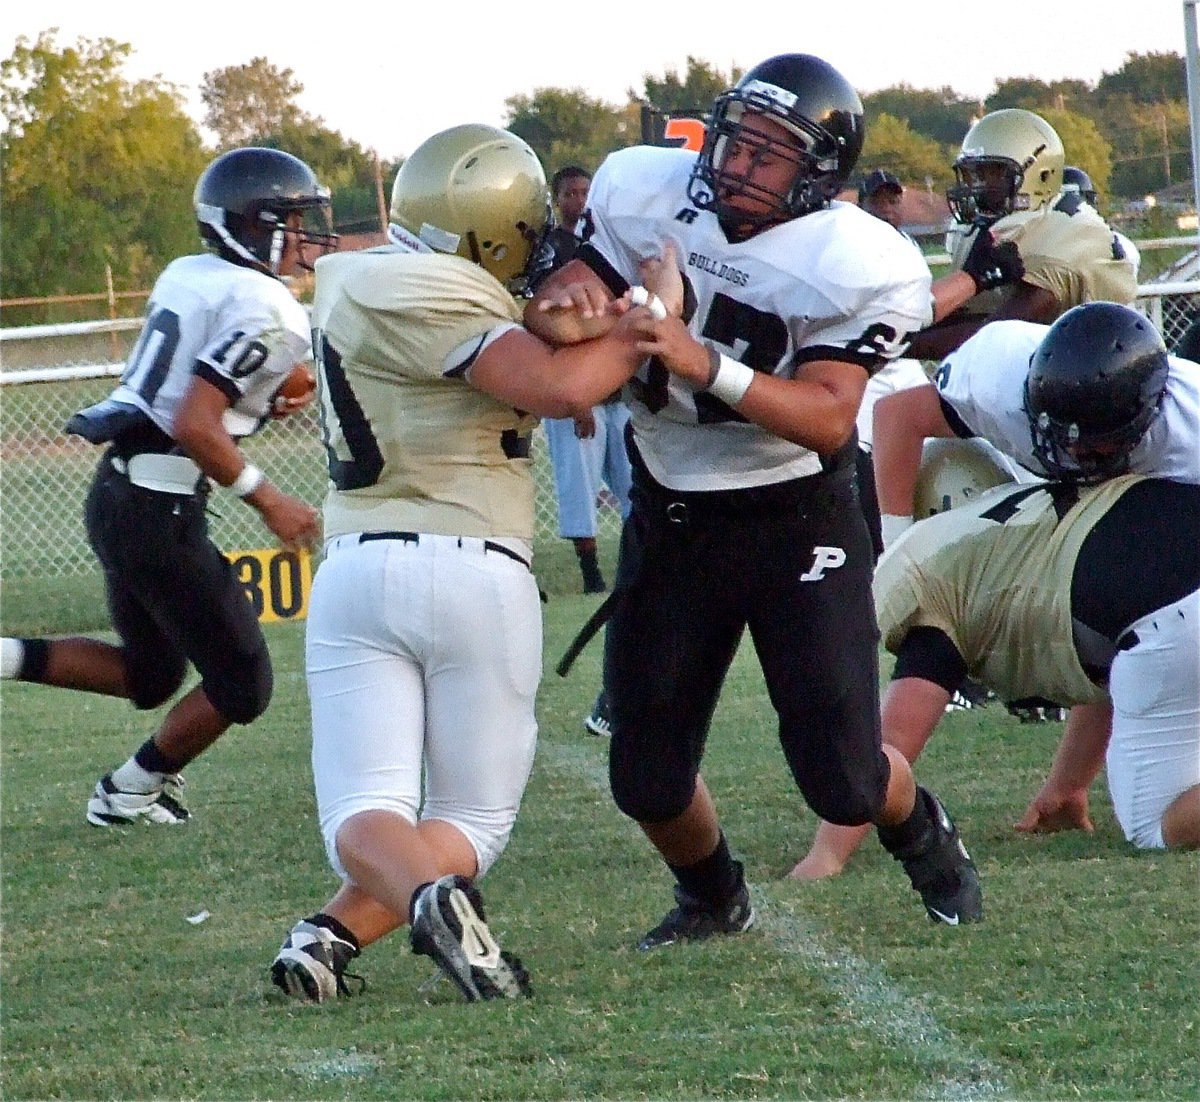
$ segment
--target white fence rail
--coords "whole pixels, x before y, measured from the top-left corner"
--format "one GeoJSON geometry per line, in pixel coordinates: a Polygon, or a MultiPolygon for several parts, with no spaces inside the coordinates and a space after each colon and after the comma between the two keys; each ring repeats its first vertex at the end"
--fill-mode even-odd
{"type": "MultiPolygon", "coordinates": [[[[124,366],[111,360],[125,355],[142,319],[114,320],[0,330],[0,346],[5,362],[0,370],[0,569],[5,577],[83,575],[97,570],[81,524],[82,506],[98,451],[79,438],[64,436],[63,425],[76,410],[106,396],[124,366]],[[109,355],[109,342],[119,338],[123,344],[116,357],[109,355]]],[[[326,486],[325,459],[314,412],[307,411],[272,425],[243,444],[248,455],[284,489],[319,504],[326,486]]],[[[1200,281],[1149,285],[1139,288],[1139,305],[1172,346],[1200,311],[1200,281]]],[[[254,511],[221,493],[212,497],[211,532],[216,543],[227,551],[269,546],[270,538],[254,511]]],[[[539,430],[533,439],[537,482],[537,540],[552,541],[558,537],[554,491],[544,438],[539,430]]],[[[619,515],[607,504],[599,510],[601,530],[611,534],[619,530],[619,515]]]]}

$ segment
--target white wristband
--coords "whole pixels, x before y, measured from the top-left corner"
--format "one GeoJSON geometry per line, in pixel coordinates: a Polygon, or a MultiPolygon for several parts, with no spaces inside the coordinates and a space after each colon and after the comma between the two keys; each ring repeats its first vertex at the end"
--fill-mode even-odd
{"type": "Polygon", "coordinates": [[[752,368],[723,354],[718,354],[718,366],[715,374],[706,391],[732,407],[737,405],[742,399],[754,378],[755,373],[752,368]]]}
{"type": "Polygon", "coordinates": [[[646,306],[655,320],[663,320],[667,318],[668,314],[665,306],[657,296],[642,285],[635,285],[630,288],[630,301],[633,306],[646,306]]]}
{"type": "Polygon", "coordinates": [[[255,492],[265,480],[265,476],[262,470],[247,461],[237,477],[227,488],[239,497],[244,499],[255,492]]]}
{"type": "Polygon", "coordinates": [[[884,549],[889,548],[903,532],[913,525],[915,519],[911,516],[890,514],[881,514],[881,533],[884,549]]]}

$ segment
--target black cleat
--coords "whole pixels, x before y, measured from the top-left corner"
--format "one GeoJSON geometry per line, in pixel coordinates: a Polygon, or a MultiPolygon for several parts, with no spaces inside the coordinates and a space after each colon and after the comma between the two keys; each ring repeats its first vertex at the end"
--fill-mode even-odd
{"type": "Polygon", "coordinates": [[[301,920],[289,933],[271,967],[271,981],[291,997],[303,998],[316,1003],[342,995],[350,995],[345,978],[357,980],[361,985],[359,993],[365,988],[365,980],[346,971],[349,961],[358,956],[361,951],[325,927],[301,920]]]}
{"type": "Polygon", "coordinates": [[[917,797],[925,800],[932,820],[931,827],[922,838],[904,850],[890,852],[903,865],[915,890],[920,894],[931,921],[953,926],[982,921],[983,915],[982,893],[977,870],[960,838],[959,833],[938,798],[918,786],[917,797]]]}
{"type": "Polygon", "coordinates": [[[588,733],[601,737],[611,737],[611,720],[606,695],[603,688],[598,695],[591,711],[582,724],[588,733]]]}
{"type": "Polygon", "coordinates": [[[735,895],[723,905],[716,909],[689,895],[679,885],[675,886],[674,893],[678,905],[664,916],[661,922],[642,937],[637,946],[640,952],[685,941],[704,940],[717,935],[741,934],[752,926],[756,918],[748,889],[744,881],[735,895]]]}

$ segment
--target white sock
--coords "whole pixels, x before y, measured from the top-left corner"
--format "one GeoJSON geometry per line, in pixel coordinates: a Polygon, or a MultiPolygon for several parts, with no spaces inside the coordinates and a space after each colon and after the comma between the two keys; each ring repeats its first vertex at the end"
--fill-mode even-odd
{"type": "Polygon", "coordinates": [[[25,647],[21,639],[5,637],[0,640],[0,679],[6,680],[19,678],[24,661],[25,647]]]}
{"type": "Polygon", "coordinates": [[[163,780],[162,774],[147,771],[137,763],[132,756],[121,766],[112,772],[112,779],[117,788],[123,791],[144,794],[157,791],[162,788],[163,780]]]}

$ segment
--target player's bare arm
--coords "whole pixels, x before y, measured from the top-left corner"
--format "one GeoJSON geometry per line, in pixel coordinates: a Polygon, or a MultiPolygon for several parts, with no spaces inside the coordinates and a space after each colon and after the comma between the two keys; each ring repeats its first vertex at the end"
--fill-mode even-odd
{"type": "Polygon", "coordinates": [[[1105,753],[1110,739],[1113,709],[1111,700],[1100,703],[1077,705],[1071,709],[1052,767],[1041,789],[1032,800],[1015,829],[1025,833],[1043,833],[1074,829],[1092,832],[1094,828],[1088,810],[1088,789],[1104,764],[1105,753]]]}
{"type": "MultiPolygon", "coordinates": [[[[630,322],[615,324],[606,336],[556,348],[524,329],[514,328],[489,344],[473,363],[468,377],[472,386],[518,408],[541,417],[590,419],[592,408],[624,384],[642,360],[630,322]]],[[[649,315],[644,307],[633,312],[637,315],[649,315]]]]}
{"type": "MultiPolygon", "coordinates": [[[[174,425],[175,438],[206,475],[224,487],[234,486],[248,465],[236,442],[223,427],[222,417],[229,403],[223,391],[197,376],[192,381],[177,413],[174,425]]],[[[243,495],[244,499],[260,512],[264,522],[286,548],[313,547],[320,536],[319,514],[311,505],[284,493],[263,476],[257,486],[243,495]]]]}
{"type": "Polygon", "coordinates": [[[877,490],[882,514],[908,516],[912,515],[914,493],[924,442],[927,437],[953,437],[954,433],[944,416],[936,388],[932,385],[914,387],[886,396],[876,403],[873,414],[873,451],[877,490]]]}

